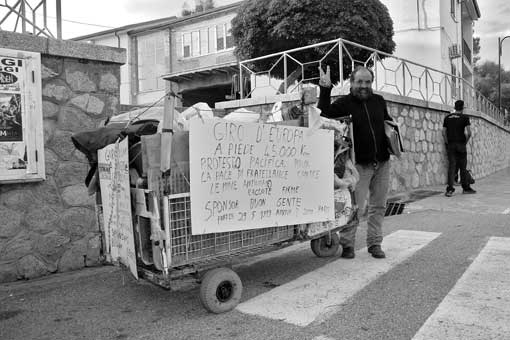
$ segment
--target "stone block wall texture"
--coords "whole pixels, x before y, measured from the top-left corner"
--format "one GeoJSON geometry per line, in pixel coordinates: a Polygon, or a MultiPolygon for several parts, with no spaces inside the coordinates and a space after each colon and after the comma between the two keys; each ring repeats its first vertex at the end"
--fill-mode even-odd
{"type": "Polygon", "coordinates": [[[100,264],[100,233],[96,221],[93,196],[89,196],[84,181],[89,168],[85,155],[75,149],[70,138],[73,133],[97,127],[105,118],[119,112],[120,63],[115,63],[47,55],[42,54],[41,58],[43,114],[46,180],[41,182],[0,185],[0,271],[0,282],[34,278],[56,272],[62,272],[100,264]]]}
{"type": "MultiPolygon", "coordinates": [[[[401,124],[405,152],[400,159],[392,157],[392,163],[390,183],[390,194],[402,193],[437,185],[446,185],[448,164],[445,147],[442,135],[442,127],[444,118],[453,108],[448,106],[429,103],[424,101],[380,93],[386,98],[390,115],[401,124]]],[[[472,172],[475,178],[481,178],[500,170],[510,167],[510,127],[505,127],[491,119],[482,112],[466,111],[470,118],[473,136],[468,145],[468,167],[472,172]]],[[[276,100],[282,101],[282,111],[299,104],[295,96],[274,96],[266,98],[257,98],[218,103],[217,107],[225,110],[229,113],[239,107],[243,107],[254,112],[261,114],[261,120],[265,121],[270,114],[276,100]]]]}
{"type": "MultiPolygon", "coordinates": [[[[448,113],[447,111],[411,105],[404,103],[388,102],[388,108],[391,116],[401,124],[404,142],[404,147],[406,151],[400,159],[393,159],[391,174],[391,192],[402,192],[438,185],[446,185],[448,161],[446,155],[446,151],[442,134],[442,126],[444,118],[448,113]]],[[[472,138],[467,145],[468,157],[468,167],[472,172],[475,178],[481,178],[510,166],[510,130],[493,121],[481,112],[469,112],[471,124],[472,138]]]]}

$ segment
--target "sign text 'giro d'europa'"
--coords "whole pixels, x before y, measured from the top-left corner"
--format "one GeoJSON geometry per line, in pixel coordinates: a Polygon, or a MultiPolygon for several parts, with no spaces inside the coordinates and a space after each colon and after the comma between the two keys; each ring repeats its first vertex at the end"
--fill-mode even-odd
{"type": "Polygon", "coordinates": [[[190,128],[190,161],[192,234],[202,234],[334,220],[333,183],[333,131],[315,130],[299,127],[281,125],[235,122],[216,118],[211,120],[192,120],[190,128]]]}

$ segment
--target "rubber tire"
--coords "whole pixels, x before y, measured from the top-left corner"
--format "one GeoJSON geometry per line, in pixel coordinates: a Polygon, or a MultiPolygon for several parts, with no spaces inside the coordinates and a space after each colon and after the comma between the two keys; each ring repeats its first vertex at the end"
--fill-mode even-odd
{"type": "Polygon", "coordinates": [[[211,270],[206,273],[202,279],[202,282],[200,288],[200,300],[204,307],[209,311],[217,314],[229,311],[235,308],[241,300],[243,286],[241,280],[237,274],[231,269],[222,267],[211,270]],[[218,289],[222,285],[230,285],[231,293],[226,301],[222,301],[218,296],[218,289]]]}
{"type": "Polygon", "coordinates": [[[339,237],[337,233],[331,233],[331,240],[329,246],[327,243],[328,239],[327,235],[320,238],[315,239],[311,240],[310,244],[313,252],[317,257],[331,257],[335,255],[339,249],[340,243],[339,237]]]}

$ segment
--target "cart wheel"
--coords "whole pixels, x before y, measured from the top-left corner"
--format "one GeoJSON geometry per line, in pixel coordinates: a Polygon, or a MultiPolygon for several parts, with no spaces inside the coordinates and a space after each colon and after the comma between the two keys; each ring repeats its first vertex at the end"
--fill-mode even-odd
{"type": "Polygon", "coordinates": [[[339,237],[337,233],[331,233],[331,238],[327,235],[320,238],[314,239],[310,241],[311,248],[314,254],[319,257],[329,257],[334,256],[337,252],[340,244],[339,237]]]}
{"type": "Polygon", "coordinates": [[[242,292],[242,283],[239,277],[235,272],[228,268],[217,268],[207,272],[203,277],[200,289],[200,299],[205,308],[212,313],[221,313],[229,311],[236,307],[241,298],[242,292]]]}

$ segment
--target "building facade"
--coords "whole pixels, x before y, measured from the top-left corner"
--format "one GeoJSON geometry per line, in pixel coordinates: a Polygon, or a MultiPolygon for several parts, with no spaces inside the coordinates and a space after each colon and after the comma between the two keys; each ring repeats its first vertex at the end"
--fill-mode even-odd
{"type": "MultiPolygon", "coordinates": [[[[189,106],[197,102],[207,102],[211,107],[216,102],[236,98],[236,78],[238,61],[233,53],[235,48],[230,30],[231,21],[235,16],[240,4],[238,2],[182,18],[170,17],[126,26],[73,39],[77,41],[88,41],[94,44],[125,48],[127,51],[128,63],[121,68],[121,103],[131,105],[148,105],[158,101],[170,90],[180,95],[177,106],[189,106]]],[[[381,0],[387,7],[394,22],[395,40],[397,47],[394,55],[465,79],[469,84],[473,84],[473,31],[474,23],[480,16],[477,0],[381,0]]]]}
{"type": "Polygon", "coordinates": [[[182,106],[189,106],[197,102],[206,102],[213,106],[214,102],[229,99],[232,93],[234,76],[237,72],[237,60],[233,53],[234,49],[233,41],[230,31],[230,22],[235,16],[239,3],[235,3],[185,17],[170,17],[126,26],[72,39],[76,41],[85,41],[94,44],[125,48],[127,52],[128,63],[121,68],[121,103],[136,106],[149,105],[159,101],[170,89],[181,96],[175,105],[182,106]]]}
{"type": "Polygon", "coordinates": [[[481,14],[476,0],[417,0],[413,1],[405,0],[381,0],[387,7],[394,23],[396,49],[394,55],[441,71],[461,77],[471,84],[473,83],[473,33],[475,21],[479,19],[481,14]]]}
{"type": "Polygon", "coordinates": [[[197,102],[206,102],[213,108],[215,102],[224,101],[230,98],[232,94],[234,75],[238,74],[237,59],[234,55],[234,45],[231,33],[231,21],[236,15],[238,5],[222,7],[203,15],[197,15],[177,21],[173,24],[170,30],[170,71],[162,77],[169,81],[171,88],[175,93],[179,93],[182,98],[181,106],[190,106],[197,102]]]}

